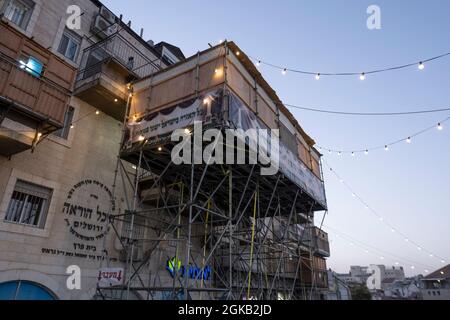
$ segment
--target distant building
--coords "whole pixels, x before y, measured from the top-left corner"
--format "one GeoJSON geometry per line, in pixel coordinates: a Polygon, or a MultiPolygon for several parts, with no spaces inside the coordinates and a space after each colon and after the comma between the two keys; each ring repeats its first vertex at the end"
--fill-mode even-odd
{"type": "Polygon", "coordinates": [[[368,266],[351,266],[350,268],[350,272],[347,274],[338,274],[337,276],[343,281],[348,284],[350,283],[359,284],[365,284],[367,280],[370,275],[367,270],[368,270],[368,266]]]}
{"type": "Polygon", "coordinates": [[[384,294],[386,299],[392,299],[413,300],[417,300],[421,299],[420,287],[422,276],[411,278],[403,280],[395,280],[389,287],[385,289],[384,294]]]}
{"type": "Polygon", "coordinates": [[[450,265],[448,265],[432,273],[425,277],[421,281],[421,292],[424,300],[450,300],[450,265]]]}
{"type": "Polygon", "coordinates": [[[327,294],[327,300],[351,300],[351,291],[349,285],[342,279],[340,279],[339,275],[330,269],[328,272],[328,284],[329,290],[327,294]]]}
{"type": "Polygon", "coordinates": [[[366,284],[367,284],[368,289],[373,291],[380,290],[384,291],[385,290],[392,286],[392,285],[397,279],[402,281],[405,279],[405,275],[403,267],[387,267],[383,265],[370,265],[367,271],[370,275],[367,280],[366,284]]]}

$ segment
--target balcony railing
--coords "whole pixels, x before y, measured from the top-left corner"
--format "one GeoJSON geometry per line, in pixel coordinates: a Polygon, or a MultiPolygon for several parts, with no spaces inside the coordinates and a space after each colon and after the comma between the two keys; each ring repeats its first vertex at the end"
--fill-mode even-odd
{"type": "Polygon", "coordinates": [[[124,71],[129,72],[129,76],[133,78],[142,78],[151,75],[155,70],[159,70],[159,66],[152,60],[143,53],[143,51],[137,48],[120,33],[117,33],[85,49],[83,52],[81,63],[81,69],[77,77],[77,81],[81,81],[101,72],[102,70],[102,65],[112,60],[122,67],[124,71]]]}
{"type": "Polygon", "coordinates": [[[314,245],[315,253],[323,257],[329,257],[330,255],[330,248],[328,238],[328,234],[320,229],[316,227],[313,230],[314,245]]]}

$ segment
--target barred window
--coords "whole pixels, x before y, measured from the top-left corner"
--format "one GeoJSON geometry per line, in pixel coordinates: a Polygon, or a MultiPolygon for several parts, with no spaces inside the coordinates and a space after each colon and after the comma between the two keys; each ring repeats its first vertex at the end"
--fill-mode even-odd
{"type": "Polygon", "coordinates": [[[52,194],[52,190],[44,187],[33,184],[20,180],[18,180],[12,195],[6,214],[5,221],[8,222],[33,226],[43,229],[44,228],[49,205],[52,194]]]}

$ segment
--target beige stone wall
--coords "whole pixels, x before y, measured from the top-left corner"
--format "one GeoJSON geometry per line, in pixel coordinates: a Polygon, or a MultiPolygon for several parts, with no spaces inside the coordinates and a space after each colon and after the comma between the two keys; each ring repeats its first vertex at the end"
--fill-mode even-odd
{"type": "MultiPolygon", "coordinates": [[[[69,138],[66,140],[51,136],[38,145],[34,153],[28,151],[14,156],[10,159],[0,157],[0,283],[17,280],[26,280],[38,283],[48,288],[61,299],[91,299],[95,291],[98,271],[101,263],[98,259],[104,246],[104,238],[86,241],[80,239],[69,231],[76,221],[98,227],[107,225],[103,220],[97,221],[96,208],[106,214],[110,209],[111,200],[104,188],[112,189],[122,128],[120,123],[105,114],[95,115],[96,108],[74,97],[70,104],[75,110],[74,120],[81,119],[70,132],[69,138]],[[43,229],[6,222],[5,215],[17,180],[23,180],[52,189],[53,193],[45,224],[43,229]],[[70,291],[66,287],[66,268],[71,265],[79,265],[82,273],[82,289],[70,291]],[[68,214],[70,208],[64,206],[68,203],[93,209],[92,219],[79,219],[68,214]],[[85,180],[91,180],[102,185],[91,184],[76,189],[73,199],[67,199],[74,186],[85,180]]],[[[55,53],[62,57],[57,51],[65,25],[67,6],[74,4],[79,5],[84,13],[82,17],[82,29],[76,31],[83,39],[82,48],[88,47],[89,43],[88,39],[93,16],[98,12],[98,8],[89,0],[35,0],[35,7],[27,28],[24,33],[55,53]]],[[[113,232],[109,232],[105,242],[112,261],[110,267],[124,267],[123,263],[113,262],[118,258],[120,247],[117,239],[113,232]]],[[[121,213],[126,206],[122,183],[119,179],[118,183],[115,214],[121,213]]],[[[150,51],[137,41],[133,41],[136,46],[146,54],[155,59],[150,51]]],[[[82,229],[88,235],[98,236],[102,232],[82,229]]],[[[81,58],[82,52],[78,53],[78,63],[81,58]]],[[[78,64],[69,61],[73,66],[78,64]]]]}
{"type": "MultiPolygon", "coordinates": [[[[52,249],[60,251],[99,256],[103,247],[103,240],[93,241],[83,241],[71,234],[66,221],[68,217],[64,210],[64,205],[68,200],[68,194],[73,187],[81,181],[88,179],[99,181],[110,189],[112,188],[117,155],[121,133],[120,123],[105,115],[95,115],[95,109],[79,100],[74,98],[70,104],[76,108],[76,117],[82,117],[87,114],[92,114],[76,124],[76,127],[72,130],[68,141],[52,138],[46,140],[39,145],[33,154],[28,151],[15,156],[10,160],[0,157],[0,283],[9,280],[7,275],[12,271],[24,273],[31,272],[47,275],[58,283],[58,292],[64,293],[60,298],[87,299],[95,287],[97,274],[101,261],[94,259],[71,257],[58,254],[43,253],[42,249],[52,249]],[[4,221],[8,204],[17,178],[53,189],[51,202],[44,229],[14,224],[4,221]],[[66,268],[71,265],[79,265],[82,271],[82,290],[69,292],[64,286],[67,278],[66,268]],[[75,243],[97,247],[96,251],[75,249],[75,243]]],[[[106,196],[98,187],[80,191],[81,197],[72,201],[80,206],[96,208],[96,204],[87,205],[88,199],[83,199],[89,190],[99,194],[100,210],[107,211],[110,206],[106,196]]],[[[107,244],[111,258],[117,258],[118,252],[114,247],[114,240],[111,232],[107,244]]],[[[121,197],[118,198],[116,211],[119,212],[124,206],[121,197]]],[[[97,223],[95,216],[92,223],[97,223]]],[[[122,193],[119,187],[118,194],[122,193]]]]}

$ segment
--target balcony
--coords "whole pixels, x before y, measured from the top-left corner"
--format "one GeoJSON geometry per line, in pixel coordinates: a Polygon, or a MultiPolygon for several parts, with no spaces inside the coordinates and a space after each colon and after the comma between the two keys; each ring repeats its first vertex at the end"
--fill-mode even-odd
{"type": "Polygon", "coordinates": [[[0,154],[8,157],[35,147],[40,140],[47,135],[63,127],[64,118],[67,110],[76,70],[55,56],[51,52],[20,33],[2,21],[0,27],[1,38],[0,43],[0,154]]]}
{"type": "Polygon", "coordinates": [[[328,238],[328,234],[325,232],[316,227],[314,227],[312,232],[314,241],[313,239],[314,250],[315,254],[320,257],[330,257],[330,248],[328,238]]]}
{"type": "Polygon", "coordinates": [[[123,122],[128,95],[127,84],[134,80],[146,77],[159,68],[156,64],[143,53],[144,50],[139,50],[121,34],[117,33],[85,49],[83,52],[81,63],[81,69],[77,76],[75,88],[75,95],[84,101],[96,107],[96,108],[118,120],[123,122]]]}

